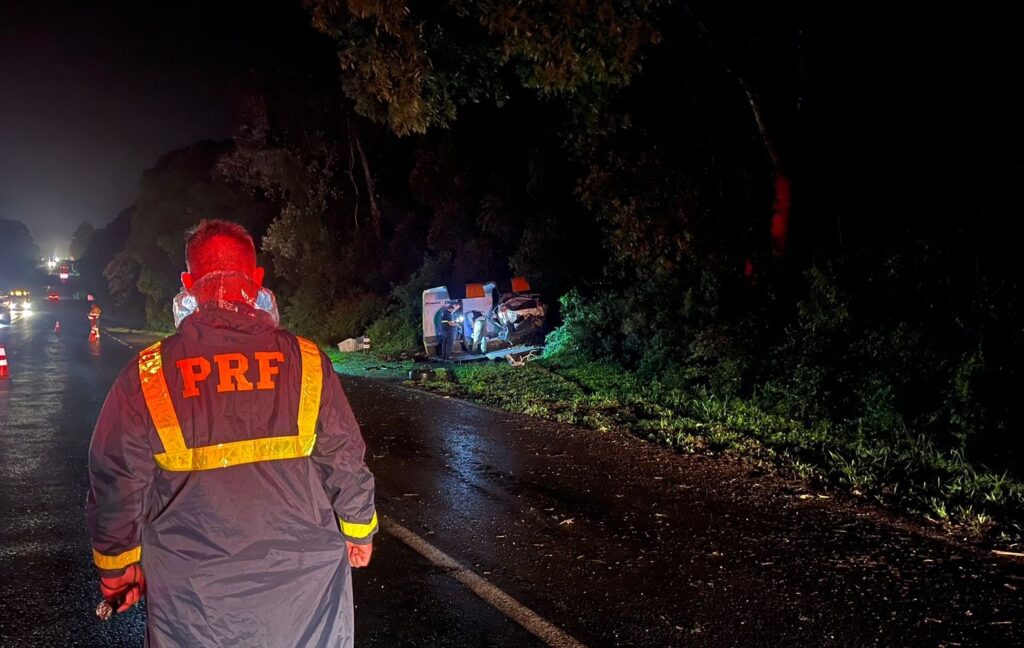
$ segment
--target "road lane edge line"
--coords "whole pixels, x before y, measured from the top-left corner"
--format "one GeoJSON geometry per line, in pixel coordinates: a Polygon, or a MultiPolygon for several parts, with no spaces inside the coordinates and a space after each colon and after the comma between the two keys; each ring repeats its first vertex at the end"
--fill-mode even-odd
{"type": "Polygon", "coordinates": [[[102,334],[107,337],[111,338],[117,342],[130,349],[133,349],[134,347],[126,342],[115,336],[107,332],[102,334]]]}
{"type": "Polygon", "coordinates": [[[586,648],[584,644],[523,605],[499,588],[463,565],[407,528],[387,517],[382,520],[382,528],[435,565],[444,569],[454,578],[483,600],[553,648],[586,648]]]}

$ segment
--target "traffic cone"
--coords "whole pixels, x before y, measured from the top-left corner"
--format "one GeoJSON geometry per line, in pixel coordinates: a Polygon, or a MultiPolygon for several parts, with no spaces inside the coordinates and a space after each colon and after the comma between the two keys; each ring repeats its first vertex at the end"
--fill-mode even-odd
{"type": "Polygon", "coordinates": [[[61,331],[61,326],[59,320],[57,320],[55,324],[54,331],[55,333],[59,335],[61,331]]]}
{"type": "Polygon", "coordinates": [[[9,376],[8,362],[6,356],[6,351],[4,345],[0,343],[0,379],[8,378],[9,376]]]}

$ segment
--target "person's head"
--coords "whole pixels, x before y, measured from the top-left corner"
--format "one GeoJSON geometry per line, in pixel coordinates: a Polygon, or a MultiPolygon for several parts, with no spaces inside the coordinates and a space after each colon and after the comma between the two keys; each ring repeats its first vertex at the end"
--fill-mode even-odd
{"type": "Polygon", "coordinates": [[[252,238],[244,228],[236,223],[220,220],[204,220],[186,234],[186,257],[187,271],[181,274],[182,285],[189,290],[195,283],[206,275],[215,272],[234,272],[239,273],[253,280],[259,286],[263,285],[264,269],[256,265],[256,253],[252,238]]]}

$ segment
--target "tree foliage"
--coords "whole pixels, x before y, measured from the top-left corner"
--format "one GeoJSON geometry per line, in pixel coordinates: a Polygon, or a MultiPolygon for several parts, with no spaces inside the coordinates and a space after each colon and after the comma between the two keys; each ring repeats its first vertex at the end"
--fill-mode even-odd
{"type": "Polygon", "coordinates": [[[401,0],[305,0],[317,29],[337,40],[345,93],[354,101],[356,113],[388,126],[398,134],[425,133],[430,127],[451,125],[462,107],[486,101],[502,106],[520,86],[553,95],[580,93],[627,85],[641,67],[644,46],[660,40],[653,23],[656,12],[667,2],[656,0],[599,1],[587,0],[520,2],[512,0],[456,1],[424,6],[401,0]]]}
{"type": "Polygon", "coordinates": [[[95,229],[91,223],[87,221],[83,221],[76,228],[72,235],[72,239],[69,248],[69,255],[75,259],[79,259],[83,254],[89,245],[90,237],[94,234],[95,229]]]}
{"type": "Polygon", "coordinates": [[[0,218],[0,274],[9,282],[24,282],[33,277],[35,269],[39,262],[39,248],[35,243],[28,227],[21,221],[10,219],[0,218]]]}
{"type": "Polygon", "coordinates": [[[110,224],[93,231],[89,234],[87,245],[77,258],[77,266],[80,276],[79,285],[86,293],[91,294],[99,301],[105,312],[116,315],[119,319],[137,326],[144,324],[142,316],[143,305],[141,297],[136,288],[138,268],[124,250],[130,233],[133,208],[124,209],[110,224]]]}
{"type": "MultiPolygon", "coordinates": [[[[1024,277],[1016,260],[1021,230],[995,225],[1009,203],[998,179],[1007,177],[979,146],[1016,120],[1000,108],[1005,101],[967,105],[967,92],[941,99],[938,89],[957,82],[983,96],[992,93],[942,41],[923,34],[916,54],[903,47],[918,18],[911,10],[888,11],[883,24],[866,17],[830,22],[807,7],[787,3],[553,2],[307,2],[316,27],[339,43],[342,82],[357,111],[401,136],[423,132],[410,184],[417,202],[433,213],[427,249],[451,253],[453,275],[490,271],[480,261],[497,256],[575,290],[563,304],[566,319],[555,345],[717,391],[759,394],[766,405],[799,416],[855,420],[877,430],[906,424],[1004,466],[1015,462],[990,439],[1024,450],[1024,440],[1009,424],[1024,414],[1005,389],[1024,387],[1016,362],[1021,350],[1010,332],[1023,321],[1015,294],[1024,277]],[[559,268],[556,261],[571,239],[569,222],[584,232],[598,231],[600,270],[559,268]],[[494,191],[485,170],[509,169],[508,158],[537,156],[553,133],[560,152],[494,191]],[[773,231],[773,196],[780,177],[793,188],[793,220],[784,249],[773,231]],[[531,200],[530,185],[540,183],[544,200],[573,195],[554,212],[531,200]],[[980,138],[950,124],[965,123],[970,114],[987,134],[980,138]],[[981,106],[989,105],[1005,119],[995,123],[981,106]],[[460,146],[461,137],[479,137],[480,145],[460,146]],[[944,63],[921,72],[929,56],[944,63]],[[854,57],[866,38],[873,51],[854,57]],[[508,217],[514,205],[530,215],[508,217]],[[501,139],[510,128],[517,141],[501,139]]],[[[990,43],[976,37],[969,58],[988,68],[990,43]]]]}
{"type": "MultiPolygon", "coordinates": [[[[1024,438],[1013,425],[1024,416],[1021,336],[1024,272],[1017,260],[1024,236],[1007,189],[1019,186],[1020,163],[988,156],[984,143],[1011,140],[1017,120],[998,91],[1007,85],[992,70],[1002,61],[980,37],[966,54],[948,46],[939,29],[920,30],[916,12],[886,6],[884,22],[868,9],[837,22],[804,3],[554,0],[415,3],[399,0],[303,0],[312,25],[281,26],[295,51],[286,64],[255,73],[244,126],[231,143],[198,145],[166,157],[144,177],[127,250],[106,266],[113,290],[135,283],[148,295],[151,318],[163,317],[183,265],[181,231],[202,214],[236,218],[256,231],[288,325],[325,343],[371,330],[394,351],[415,341],[422,289],[522,275],[559,303],[563,323],[551,346],[575,357],[607,360],[676,388],[744,396],[773,412],[808,420],[829,417],[851,435],[883,435],[905,426],[937,443],[1002,467],[1023,469],[1024,438]],[[793,198],[785,247],[776,236],[780,204],[793,198]],[[906,53],[907,34],[921,41],[906,53]]],[[[938,25],[968,37],[970,25],[938,25]]]]}
{"type": "Polygon", "coordinates": [[[180,273],[185,270],[184,234],[203,218],[222,218],[242,223],[258,237],[271,219],[270,207],[258,202],[243,189],[217,176],[217,162],[234,149],[234,144],[207,141],[166,154],[155,166],[144,173],[137,201],[131,217],[131,228],[125,255],[116,257],[105,273],[111,281],[112,292],[123,296],[127,290],[126,279],[136,275],[136,288],[145,297],[146,320],[153,326],[168,328],[171,323],[171,301],[180,288],[180,273]]]}

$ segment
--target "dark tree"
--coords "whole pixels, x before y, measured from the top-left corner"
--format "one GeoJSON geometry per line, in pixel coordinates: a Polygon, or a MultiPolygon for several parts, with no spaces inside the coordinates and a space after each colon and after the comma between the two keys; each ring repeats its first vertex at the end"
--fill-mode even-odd
{"type": "Polygon", "coordinates": [[[69,247],[69,255],[75,259],[79,259],[83,254],[89,245],[89,240],[95,230],[92,224],[87,221],[83,221],[75,230],[72,236],[72,240],[69,247]]]}
{"type": "MultiPolygon", "coordinates": [[[[5,285],[25,282],[32,278],[40,261],[39,248],[35,243],[27,226],[22,221],[6,219],[0,219],[0,277],[5,285]]],[[[0,290],[9,289],[14,286],[6,286],[0,285],[0,290]]]]}

